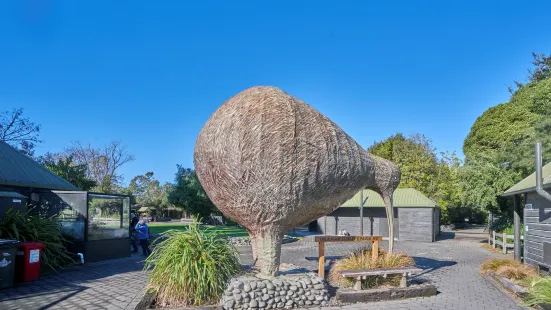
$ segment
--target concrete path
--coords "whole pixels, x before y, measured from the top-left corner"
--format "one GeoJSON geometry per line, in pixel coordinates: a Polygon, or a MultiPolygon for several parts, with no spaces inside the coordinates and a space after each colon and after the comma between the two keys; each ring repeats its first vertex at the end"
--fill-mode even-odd
{"type": "Polygon", "coordinates": [[[140,300],[147,281],[147,274],[142,273],[143,263],[143,256],[133,255],[132,257],[89,264],[85,266],[69,268],[59,273],[44,277],[37,281],[18,285],[12,288],[0,290],[0,310],[25,309],[34,310],[41,309],[107,309],[111,310],[133,309],[140,300]]]}
{"type": "MultiPolygon", "coordinates": [[[[495,287],[479,274],[480,264],[485,260],[492,257],[500,256],[481,247],[482,243],[487,237],[484,233],[472,231],[464,232],[460,231],[456,233],[443,233],[443,240],[433,243],[407,242],[396,242],[397,251],[402,251],[413,257],[417,265],[424,270],[421,276],[429,280],[437,286],[439,294],[432,297],[349,305],[337,307],[325,307],[322,309],[331,310],[341,309],[346,310],[373,309],[387,310],[410,309],[496,309],[522,309],[512,297],[495,287]]],[[[312,269],[317,269],[317,263],[303,259],[308,256],[318,256],[316,243],[304,239],[298,242],[284,245],[282,252],[282,262],[289,263],[312,269]]],[[[325,243],[326,255],[344,255],[354,248],[360,247],[362,243],[325,243]]],[[[243,259],[250,263],[251,256],[248,249],[240,249],[243,253],[243,259]]]]}

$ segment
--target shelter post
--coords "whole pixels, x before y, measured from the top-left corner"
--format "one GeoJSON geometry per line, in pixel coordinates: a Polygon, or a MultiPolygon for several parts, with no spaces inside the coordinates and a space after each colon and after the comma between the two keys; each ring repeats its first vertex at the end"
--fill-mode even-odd
{"type": "Polygon", "coordinates": [[[520,229],[520,196],[518,195],[514,195],[514,259],[517,261],[521,261],[521,250],[520,229]]]}

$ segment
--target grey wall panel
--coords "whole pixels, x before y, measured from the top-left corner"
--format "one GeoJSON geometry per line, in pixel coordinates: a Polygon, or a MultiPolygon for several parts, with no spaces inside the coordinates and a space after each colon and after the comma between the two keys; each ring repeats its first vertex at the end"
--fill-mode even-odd
{"type": "MultiPolygon", "coordinates": [[[[329,215],[334,218],[336,222],[336,226],[337,232],[343,229],[352,235],[361,235],[360,222],[360,213],[358,208],[339,208],[329,215]]],[[[378,224],[377,217],[381,215],[380,208],[365,208],[364,211],[363,226],[364,224],[364,235],[376,235],[378,231],[378,224]]],[[[383,212],[384,215],[384,209],[383,212]]]]}
{"type": "MultiPolygon", "coordinates": [[[[386,211],[382,208],[384,213],[384,216],[378,218],[379,226],[379,235],[383,236],[384,237],[388,237],[388,221],[386,215],[386,211]]],[[[400,208],[394,208],[394,217],[395,215],[394,224],[394,237],[397,241],[400,237],[399,220],[399,214],[400,208]]]]}
{"type": "MultiPolygon", "coordinates": [[[[439,232],[439,225],[434,222],[439,220],[438,210],[434,208],[395,208],[395,238],[399,240],[409,240],[431,242],[439,232]]],[[[344,229],[352,235],[360,235],[359,208],[339,208],[327,216],[327,230],[325,227],[325,218],[323,217],[317,220],[318,232],[330,235],[334,235],[340,230],[344,229]]],[[[381,235],[387,237],[388,233],[386,214],[385,208],[364,208],[364,235],[381,235]]]]}
{"type": "Polygon", "coordinates": [[[544,256],[544,244],[551,244],[551,203],[534,192],[527,194],[527,204],[532,204],[532,209],[524,209],[524,216],[525,230],[524,234],[525,244],[524,250],[525,262],[531,264],[537,264],[549,267],[549,262],[551,258],[544,256]],[[547,264],[545,261],[547,259],[547,264]]]}
{"type": "Polygon", "coordinates": [[[543,250],[543,244],[541,243],[530,241],[525,241],[525,246],[528,247],[535,248],[541,250],[543,250]]]}
{"type": "Polygon", "coordinates": [[[433,208],[400,208],[400,219],[399,224],[400,236],[400,240],[422,241],[429,242],[433,242],[433,208]]]}
{"type": "Polygon", "coordinates": [[[432,222],[433,230],[433,240],[434,242],[439,235],[440,235],[440,209],[438,208],[434,208],[433,211],[433,224],[432,222]]]}

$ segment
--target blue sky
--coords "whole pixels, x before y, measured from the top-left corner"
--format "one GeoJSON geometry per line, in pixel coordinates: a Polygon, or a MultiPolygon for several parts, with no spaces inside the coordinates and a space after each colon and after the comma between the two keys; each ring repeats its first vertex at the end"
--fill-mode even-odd
{"type": "Polygon", "coordinates": [[[177,163],[192,168],[194,143],[200,129],[215,109],[231,96],[248,87],[256,85],[275,85],[309,103],[337,123],[364,147],[398,132],[407,134],[422,133],[431,138],[438,149],[461,152],[462,143],[475,119],[489,107],[508,100],[507,86],[524,79],[531,62],[531,51],[551,53],[551,35],[547,18],[551,13],[551,1],[485,1],[135,1],[71,1],[25,0],[1,2],[0,14],[0,111],[23,106],[27,116],[42,126],[40,153],[60,151],[73,140],[100,145],[112,140],[122,140],[137,159],[121,169],[127,183],[134,175],[153,171],[161,181],[173,181],[177,163]]]}

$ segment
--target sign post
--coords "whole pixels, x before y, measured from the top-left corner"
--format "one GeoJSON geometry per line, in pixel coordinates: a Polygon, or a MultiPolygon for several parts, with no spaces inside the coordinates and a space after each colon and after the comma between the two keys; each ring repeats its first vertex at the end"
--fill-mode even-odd
{"type": "Polygon", "coordinates": [[[379,242],[383,241],[382,236],[316,236],[314,241],[319,243],[318,260],[318,276],[323,278],[325,275],[325,265],[324,242],[372,242],[372,259],[377,259],[379,254],[379,242]]]}

